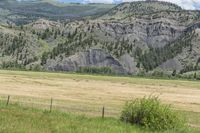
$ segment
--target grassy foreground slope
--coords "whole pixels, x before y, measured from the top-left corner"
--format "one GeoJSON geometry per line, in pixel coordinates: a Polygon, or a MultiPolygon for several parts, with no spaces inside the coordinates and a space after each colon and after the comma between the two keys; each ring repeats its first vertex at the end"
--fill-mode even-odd
{"type": "MultiPolygon", "coordinates": [[[[56,111],[50,113],[47,111],[43,111],[35,109],[29,108],[21,107],[18,105],[11,105],[7,107],[2,103],[0,103],[0,132],[3,133],[38,133],[65,133],[63,132],[70,133],[151,133],[151,131],[140,129],[137,127],[127,124],[123,123],[116,119],[112,118],[100,119],[102,118],[90,118],[83,116],[78,116],[70,114],[68,114],[56,111]]],[[[161,131],[164,133],[197,133],[200,131],[197,129],[182,129],[179,131],[161,131]]],[[[161,132],[157,132],[157,133],[161,133],[161,132]]]]}

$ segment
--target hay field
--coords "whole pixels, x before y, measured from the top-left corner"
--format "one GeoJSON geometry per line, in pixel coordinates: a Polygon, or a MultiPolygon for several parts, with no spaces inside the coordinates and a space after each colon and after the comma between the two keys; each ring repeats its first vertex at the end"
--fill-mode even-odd
{"type": "Polygon", "coordinates": [[[105,106],[107,110],[110,115],[115,115],[119,114],[124,103],[128,100],[142,97],[152,95],[157,95],[165,103],[171,104],[174,108],[182,111],[186,113],[189,118],[192,126],[200,126],[200,81],[173,80],[155,79],[150,79],[131,77],[122,77],[100,76],[89,75],[56,73],[38,72],[12,71],[0,70],[0,95],[3,100],[7,95],[11,95],[11,100],[17,100],[25,102],[26,101],[30,103],[34,102],[43,103],[43,102],[48,104],[50,98],[56,99],[55,100],[54,104],[61,107],[65,105],[69,107],[73,107],[79,109],[80,112],[89,109],[91,114],[96,114],[102,106],[105,106]]]}

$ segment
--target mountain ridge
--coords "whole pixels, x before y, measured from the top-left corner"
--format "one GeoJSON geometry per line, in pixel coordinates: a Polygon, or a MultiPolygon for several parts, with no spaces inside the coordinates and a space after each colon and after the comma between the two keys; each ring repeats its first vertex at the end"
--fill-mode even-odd
{"type": "Polygon", "coordinates": [[[77,71],[81,68],[85,67],[110,68],[116,73],[121,74],[136,74],[144,71],[149,72],[159,69],[163,71],[175,71],[182,73],[200,69],[199,63],[200,61],[200,39],[200,12],[198,11],[183,10],[178,6],[165,2],[157,2],[136,2],[120,4],[106,13],[95,18],[87,18],[83,20],[76,20],[69,22],[57,22],[41,19],[27,25],[10,27],[3,27],[6,29],[18,32],[16,41],[21,40],[27,42],[22,46],[20,45],[14,49],[12,43],[14,39],[10,33],[0,32],[9,39],[0,42],[2,54],[0,60],[3,68],[17,66],[23,67],[26,69],[41,69],[53,71],[77,71]],[[19,36],[20,32],[24,34],[24,38],[19,36]],[[9,54],[5,56],[5,53],[11,53],[9,54]],[[26,54],[30,56],[25,57],[26,54]]]}
{"type": "Polygon", "coordinates": [[[30,23],[37,20],[38,19],[43,18],[55,21],[62,21],[78,19],[84,19],[84,17],[92,16],[98,14],[105,12],[113,7],[115,5],[105,4],[91,4],[87,5],[79,4],[62,4],[57,2],[47,1],[46,0],[36,1],[18,2],[14,0],[8,0],[10,1],[4,0],[6,1],[0,1],[0,9],[2,13],[0,15],[0,22],[5,20],[5,23],[10,23],[18,25],[30,23]]]}

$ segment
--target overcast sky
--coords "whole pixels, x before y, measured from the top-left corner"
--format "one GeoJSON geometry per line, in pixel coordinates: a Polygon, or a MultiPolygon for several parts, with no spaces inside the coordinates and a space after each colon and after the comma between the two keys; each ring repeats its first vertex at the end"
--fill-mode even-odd
{"type": "MultiPolygon", "coordinates": [[[[200,0],[159,0],[162,1],[166,1],[174,3],[180,6],[185,9],[200,9],[200,0]]],[[[139,1],[137,0],[60,0],[58,1],[69,2],[73,2],[88,3],[113,3],[126,2],[135,1],[139,1]]]]}

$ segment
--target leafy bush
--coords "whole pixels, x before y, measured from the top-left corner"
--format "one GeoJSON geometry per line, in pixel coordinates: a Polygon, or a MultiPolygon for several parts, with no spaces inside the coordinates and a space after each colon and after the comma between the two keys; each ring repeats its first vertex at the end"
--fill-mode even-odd
{"type": "Polygon", "coordinates": [[[107,67],[80,67],[78,72],[82,73],[86,73],[99,74],[115,74],[115,72],[111,69],[113,68],[107,67]]]}
{"type": "Polygon", "coordinates": [[[158,98],[156,97],[152,97],[146,98],[147,97],[140,99],[135,99],[137,100],[127,102],[124,107],[121,116],[121,120],[127,122],[141,126],[147,128],[154,130],[161,130],[176,129],[180,127],[184,126],[185,121],[182,118],[178,113],[171,109],[169,105],[162,104],[158,98]]]}
{"type": "Polygon", "coordinates": [[[159,77],[164,77],[164,72],[163,71],[155,70],[154,72],[153,70],[152,76],[159,77]]]}
{"type": "Polygon", "coordinates": [[[2,62],[4,63],[0,64],[0,68],[7,69],[25,69],[23,65],[22,64],[18,64],[18,62],[14,61],[12,62],[2,62]]]}
{"type": "Polygon", "coordinates": [[[34,64],[30,66],[29,70],[36,71],[42,71],[43,69],[41,65],[39,64],[34,64]]]}

